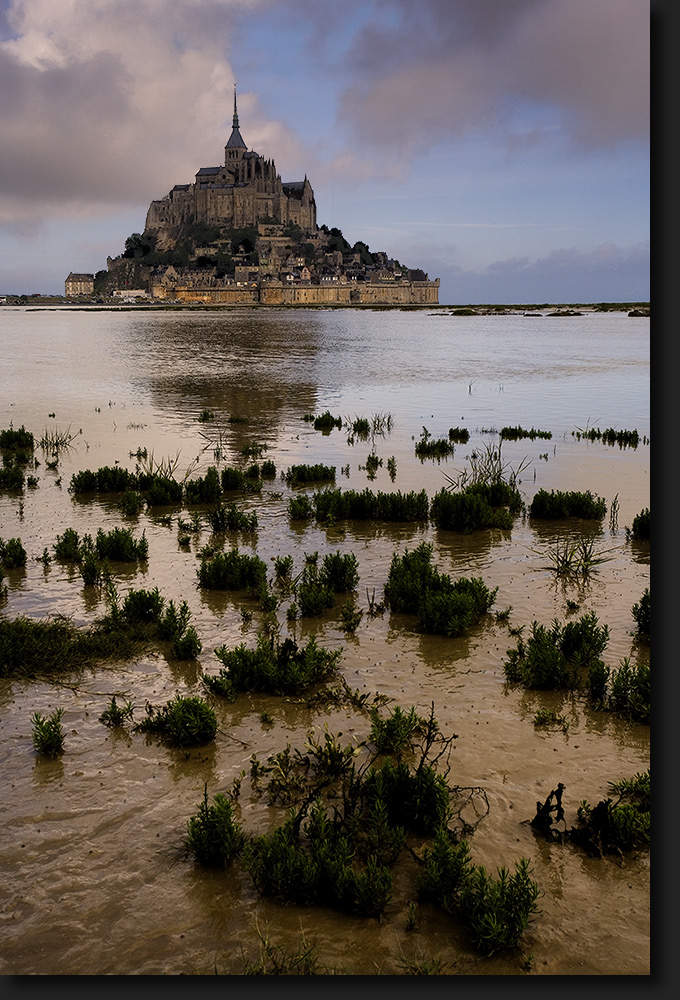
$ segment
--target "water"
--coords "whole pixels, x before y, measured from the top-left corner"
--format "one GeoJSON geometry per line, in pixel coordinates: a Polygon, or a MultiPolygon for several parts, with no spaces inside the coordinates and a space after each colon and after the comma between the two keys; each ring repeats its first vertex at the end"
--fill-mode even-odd
{"type": "MultiPolygon", "coordinates": [[[[0,492],[0,538],[20,537],[29,557],[26,569],[6,571],[4,616],[64,614],[83,626],[105,611],[104,600],[65,565],[37,561],[68,525],[82,534],[123,524],[149,541],[149,561],[137,570],[116,566],[117,590],[158,587],[164,597],[187,601],[203,647],[198,662],[182,663],[152,651],[132,663],[98,668],[70,686],[0,681],[0,760],[6,793],[3,797],[0,972],[5,974],[122,975],[212,974],[215,965],[233,975],[258,954],[257,926],[286,947],[295,948],[302,930],[315,939],[322,961],[349,974],[403,974],[405,960],[437,955],[455,975],[649,975],[649,861],[644,852],[623,859],[590,859],[571,846],[545,843],[528,827],[537,805],[562,780],[569,825],[582,798],[594,804],[607,794],[607,783],[648,768],[650,728],[591,711],[578,696],[507,689],[502,662],[516,640],[495,616],[459,640],[420,634],[407,616],[365,616],[353,639],[342,632],[338,609],[297,624],[297,635],[343,651],[340,671],[351,687],[382,694],[425,715],[433,702],[443,733],[456,734],[451,783],[484,788],[491,808],[471,839],[472,860],[494,870],[528,856],[543,894],[539,912],[515,952],[485,960],[476,954],[459,923],[421,906],[416,930],[406,930],[406,901],[414,896],[409,872],[397,880],[394,898],[381,922],[260,900],[247,874],[204,872],[177,851],[204,792],[225,791],[246,770],[238,805],[246,829],[261,832],[281,820],[250,788],[250,760],[303,744],[308,731],[328,728],[361,742],[371,723],[347,707],[323,713],[284,699],[252,695],[216,705],[221,727],[214,747],[177,752],[137,733],[110,731],[97,721],[113,693],[132,699],[139,719],[146,699],[157,705],[179,693],[202,693],[201,672],[217,672],[216,647],[254,642],[262,615],[255,600],[198,590],[196,570],[210,531],[205,523],[188,547],[178,544],[178,520],[191,512],[174,510],[169,524],[156,511],[126,520],[112,499],[82,501],[67,490],[73,472],[117,463],[134,470],[138,450],[188,476],[203,475],[210,464],[243,466],[242,447],[260,442],[279,473],[298,463],[335,465],[341,489],[426,490],[430,498],[511,425],[550,431],[553,437],[502,443],[507,469],[522,469],[519,486],[528,503],[538,489],[590,490],[618,508],[618,518],[587,529],[605,560],[581,586],[558,583],[547,553],[567,531],[578,538],[583,527],[517,521],[511,532],[483,532],[470,536],[410,525],[360,524],[303,527],[287,519],[288,486],[279,477],[242,503],[259,517],[257,534],[229,540],[266,561],[290,553],[299,572],[306,553],[355,552],[361,573],[356,603],[367,612],[370,594],[380,600],[393,554],[431,540],[437,566],[454,577],[473,574],[498,591],[494,611],[511,607],[510,627],[565,618],[569,599],[610,627],[606,663],[647,655],[633,640],[632,606],[649,584],[649,545],[627,542],[625,529],[649,502],[649,443],[624,449],[578,439],[574,432],[592,427],[633,430],[649,438],[649,320],[618,314],[586,314],[581,317],[454,317],[446,312],[245,310],[156,312],[4,308],[0,313],[0,428],[25,426],[37,437],[57,431],[74,437],[53,471],[39,447],[38,485],[18,496],[0,492]],[[327,411],[346,420],[390,415],[390,428],[374,440],[382,464],[371,481],[365,468],[372,442],[349,442],[346,428],[323,435],[301,417],[327,411]],[[56,762],[37,759],[31,744],[31,714],[65,709],[66,751],[56,762]],[[455,426],[468,427],[471,439],[444,462],[418,461],[413,450],[424,429],[436,439],[455,426]],[[567,715],[568,733],[537,729],[531,720],[541,706],[567,715]],[[386,470],[389,457],[397,461],[394,483],[386,470]],[[208,423],[197,420],[203,409],[215,413],[208,423]]],[[[282,635],[287,633],[285,601],[278,612],[282,635]]]]}

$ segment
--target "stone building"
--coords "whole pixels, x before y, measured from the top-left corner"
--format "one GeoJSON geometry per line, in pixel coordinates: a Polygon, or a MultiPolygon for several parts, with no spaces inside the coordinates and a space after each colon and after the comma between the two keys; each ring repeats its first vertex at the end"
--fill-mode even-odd
{"type": "Polygon", "coordinates": [[[224,164],[213,167],[201,167],[196,174],[193,184],[177,184],[164,198],[152,202],[147,213],[145,232],[156,236],[156,247],[162,251],[172,245],[180,228],[188,223],[203,222],[209,225],[243,227],[256,226],[261,219],[274,220],[283,225],[293,223],[306,230],[316,230],[316,207],[313,190],[308,180],[283,183],[273,161],[247,148],[240,132],[235,91],[232,131],[224,151],[224,164]]]}
{"type": "Polygon", "coordinates": [[[65,297],[71,297],[81,295],[92,295],[94,290],[94,274],[78,273],[71,272],[65,280],[65,297]]]}

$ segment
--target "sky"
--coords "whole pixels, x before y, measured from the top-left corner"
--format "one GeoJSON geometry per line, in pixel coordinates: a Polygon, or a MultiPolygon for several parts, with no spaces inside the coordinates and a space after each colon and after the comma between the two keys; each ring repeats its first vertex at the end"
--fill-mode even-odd
{"type": "Polygon", "coordinates": [[[650,300],[650,0],[323,0],[0,0],[0,294],[62,294],[69,271],[95,273],[124,250],[126,236],[143,231],[148,205],[179,183],[191,183],[199,167],[221,165],[231,128],[235,84],[241,133],[248,147],[273,160],[284,182],[309,178],[315,193],[318,224],[339,228],[351,245],[359,240],[440,282],[440,304],[633,302],[650,300]]]}

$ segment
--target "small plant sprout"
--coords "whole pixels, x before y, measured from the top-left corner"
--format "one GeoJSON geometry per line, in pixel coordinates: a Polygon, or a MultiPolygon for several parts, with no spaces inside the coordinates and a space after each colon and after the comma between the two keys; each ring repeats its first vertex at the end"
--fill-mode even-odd
{"type": "Polygon", "coordinates": [[[123,726],[125,722],[132,721],[133,711],[133,706],[132,702],[128,700],[121,706],[117,705],[116,696],[113,695],[108,707],[102,713],[99,717],[99,721],[110,728],[117,728],[123,726]]]}
{"type": "Polygon", "coordinates": [[[38,754],[48,757],[55,757],[63,751],[64,741],[64,733],[61,721],[65,710],[59,707],[48,716],[44,716],[37,711],[32,717],[32,724],[33,728],[32,735],[33,745],[38,754]]]}

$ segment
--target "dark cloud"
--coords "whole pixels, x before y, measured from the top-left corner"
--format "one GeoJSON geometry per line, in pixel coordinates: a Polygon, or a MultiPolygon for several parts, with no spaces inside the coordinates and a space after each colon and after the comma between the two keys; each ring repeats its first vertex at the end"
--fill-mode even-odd
{"type": "Polygon", "coordinates": [[[373,19],[356,32],[347,55],[349,83],[342,98],[340,118],[362,141],[411,152],[419,146],[433,146],[445,138],[490,128],[511,140],[514,123],[508,113],[509,105],[524,102],[529,115],[557,127],[568,142],[593,147],[647,139],[649,127],[649,8],[637,0],[401,0],[375,2],[373,19]]]}

